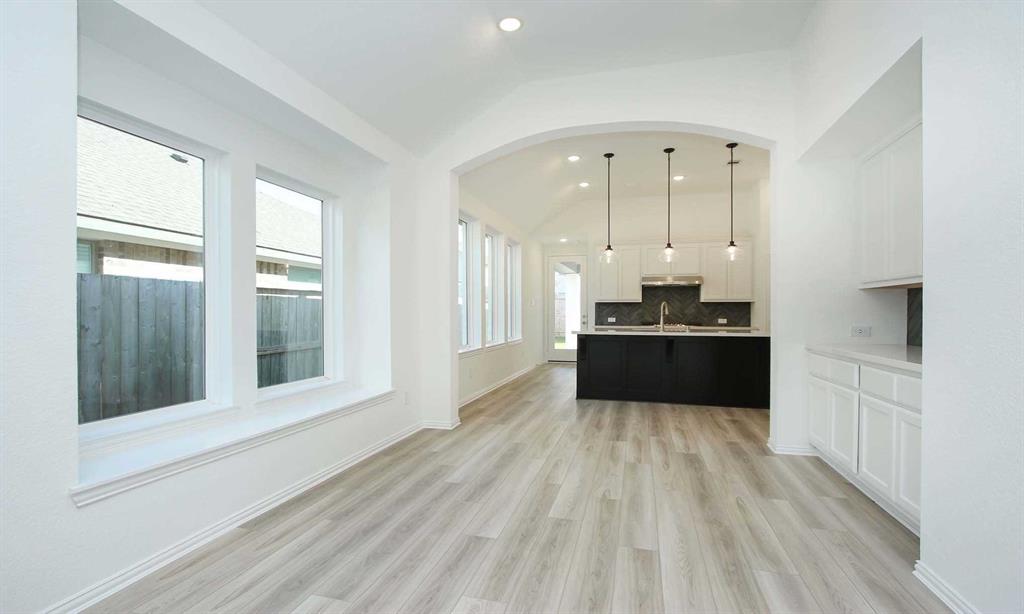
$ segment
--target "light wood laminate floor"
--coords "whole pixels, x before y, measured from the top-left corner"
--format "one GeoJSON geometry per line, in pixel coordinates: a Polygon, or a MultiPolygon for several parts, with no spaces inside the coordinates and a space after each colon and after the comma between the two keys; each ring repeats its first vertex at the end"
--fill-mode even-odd
{"type": "Polygon", "coordinates": [[[938,612],[947,610],[911,573],[919,551],[917,538],[816,458],[773,455],[767,448],[768,411],[643,403],[574,400],[575,368],[549,364],[463,408],[461,426],[452,431],[421,431],[310,491],[258,517],[91,608],[92,612],[408,612],[412,613],[601,612],[938,612]]]}

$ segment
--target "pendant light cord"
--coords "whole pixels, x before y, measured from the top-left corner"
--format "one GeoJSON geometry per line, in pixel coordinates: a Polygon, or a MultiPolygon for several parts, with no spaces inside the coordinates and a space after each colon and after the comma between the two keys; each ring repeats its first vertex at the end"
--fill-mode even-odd
{"type": "Polygon", "coordinates": [[[667,245],[671,245],[671,164],[671,149],[666,149],[667,157],[667,206],[667,245]]]}
{"type": "Polygon", "coordinates": [[[604,156],[607,161],[607,185],[606,189],[607,203],[607,245],[606,249],[611,249],[610,238],[610,170],[611,158],[615,155],[612,153],[605,153],[604,156]]]}
{"type": "Polygon", "coordinates": [[[735,161],[734,156],[734,151],[738,144],[736,143],[730,143],[726,145],[730,152],[730,162],[729,160],[730,171],[730,246],[734,245],[734,166],[740,162],[735,161]]]}

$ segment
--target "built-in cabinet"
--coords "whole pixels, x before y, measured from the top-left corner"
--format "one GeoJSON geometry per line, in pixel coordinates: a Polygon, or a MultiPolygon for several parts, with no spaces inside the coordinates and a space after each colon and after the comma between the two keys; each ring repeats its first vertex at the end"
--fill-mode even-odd
{"type": "Polygon", "coordinates": [[[737,242],[739,249],[734,258],[730,258],[721,243],[701,244],[703,265],[702,273],[704,280],[701,290],[701,302],[753,302],[753,268],[752,247],[748,242],[737,242]]]}
{"type": "Polygon", "coordinates": [[[603,263],[598,260],[594,268],[597,272],[596,296],[595,300],[599,302],[641,302],[641,294],[642,260],[643,255],[641,246],[623,246],[615,248],[617,258],[611,264],[603,263]]]}
{"type": "Polygon", "coordinates": [[[683,243],[674,245],[677,257],[670,263],[661,262],[660,257],[665,245],[628,245],[615,247],[618,258],[611,265],[596,261],[594,268],[596,272],[595,302],[639,302],[641,298],[641,280],[643,275],[700,275],[705,279],[701,289],[701,300],[708,302],[750,302],[754,301],[753,264],[753,245],[746,241],[736,241],[740,249],[734,260],[729,258],[722,242],[710,243],[683,243]]]}
{"type": "Polygon", "coordinates": [[[921,466],[921,386],[920,374],[866,364],[809,351],[807,391],[809,440],[824,458],[911,529],[917,532],[920,519],[921,466]]]}
{"type": "Polygon", "coordinates": [[[901,133],[863,161],[860,174],[861,188],[861,275],[862,287],[880,287],[915,284],[923,281],[922,219],[923,213],[922,127],[919,123],[912,128],[901,133]]]}

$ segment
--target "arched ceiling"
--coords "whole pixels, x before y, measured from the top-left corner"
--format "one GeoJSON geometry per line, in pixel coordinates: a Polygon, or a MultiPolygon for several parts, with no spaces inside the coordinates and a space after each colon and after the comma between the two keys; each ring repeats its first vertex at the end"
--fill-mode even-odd
{"type": "MultiPolygon", "coordinates": [[[[612,151],[612,199],[665,196],[667,175],[665,147],[675,147],[671,162],[673,175],[682,175],[685,179],[672,182],[672,193],[682,195],[695,193],[728,192],[729,174],[727,140],[703,135],[673,132],[624,132],[581,136],[553,140],[522,149],[487,163],[461,176],[459,187],[507,218],[525,231],[531,231],[566,207],[580,202],[606,199],[606,161],[602,154],[612,151]],[[571,155],[579,155],[581,159],[572,163],[566,158],[571,155]],[[580,188],[579,182],[588,182],[590,187],[580,188]]],[[[736,159],[742,161],[735,168],[737,186],[746,186],[769,177],[769,154],[767,150],[741,143],[736,149],[736,159]]]]}

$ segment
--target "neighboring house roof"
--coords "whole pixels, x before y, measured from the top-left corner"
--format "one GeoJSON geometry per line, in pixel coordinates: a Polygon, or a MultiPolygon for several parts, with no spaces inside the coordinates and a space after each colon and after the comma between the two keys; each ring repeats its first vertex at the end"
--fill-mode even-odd
{"type": "MultiPolygon", "coordinates": [[[[202,236],[203,168],[202,159],[81,118],[78,122],[78,214],[195,236],[202,236]],[[172,159],[172,153],[184,157],[187,164],[172,159]]],[[[256,192],[257,246],[321,257],[321,223],[317,216],[263,192],[256,192]]]]}

